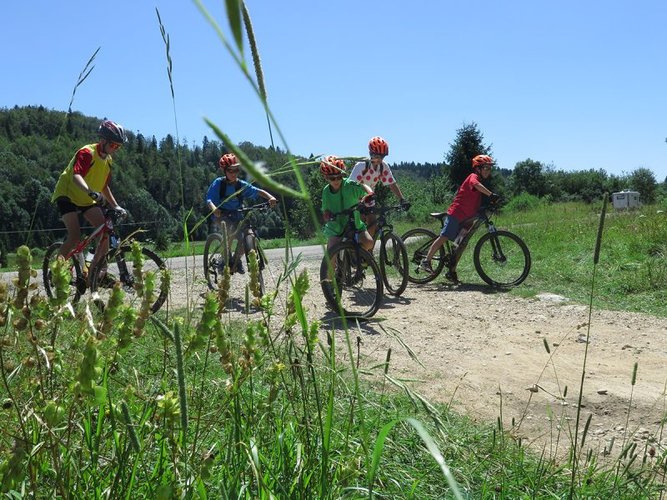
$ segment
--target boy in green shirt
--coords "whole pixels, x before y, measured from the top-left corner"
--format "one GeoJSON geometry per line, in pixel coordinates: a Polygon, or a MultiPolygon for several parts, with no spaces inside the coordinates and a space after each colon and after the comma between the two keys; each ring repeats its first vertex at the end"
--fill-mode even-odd
{"type": "MultiPolygon", "coordinates": [[[[336,243],[340,242],[347,227],[349,215],[340,213],[347,209],[357,206],[362,198],[372,197],[373,193],[372,188],[349,179],[343,179],[346,167],[344,161],[334,156],[328,156],[320,163],[320,171],[327,181],[322,193],[322,211],[325,224],[322,231],[328,238],[327,249],[331,249],[336,243]]],[[[367,230],[366,225],[361,219],[359,211],[355,210],[353,214],[354,218],[355,228],[358,232],[358,241],[363,249],[371,251],[373,247],[373,240],[367,230]]]]}

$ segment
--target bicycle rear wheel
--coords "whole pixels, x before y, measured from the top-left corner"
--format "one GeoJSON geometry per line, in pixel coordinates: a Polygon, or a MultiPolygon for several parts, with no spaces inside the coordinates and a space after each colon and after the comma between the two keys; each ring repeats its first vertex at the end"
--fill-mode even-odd
{"type": "Polygon", "coordinates": [[[525,280],[529,273],[531,265],[530,253],[526,245],[520,237],[508,231],[499,230],[492,233],[487,233],[480,238],[475,247],[473,257],[475,268],[480,277],[489,285],[503,288],[517,286],[525,280]]]}
{"type": "Polygon", "coordinates": [[[209,289],[214,290],[218,290],[218,283],[223,273],[225,266],[229,259],[226,231],[223,225],[221,232],[209,234],[205,244],[203,260],[204,272],[209,289]]]}
{"type": "Polygon", "coordinates": [[[320,268],[320,280],[323,293],[329,307],[336,312],[341,312],[346,318],[353,318],[368,319],[376,313],[380,305],[383,294],[383,284],[380,271],[372,255],[349,241],[344,241],[331,248],[325,255],[320,268]]]}
{"type": "Polygon", "coordinates": [[[387,292],[392,295],[399,296],[405,291],[408,283],[408,256],[407,251],[402,241],[397,235],[392,232],[388,232],[383,235],[380,242],[379,261],[379,265],[387,292]]]}
{"type": "MultiPolygon", "coordinates": [[[[56,297],[57,293],[57,289],[53,274],[53,266],[60,255],[60,249],[63,242],[57,242],[49,246],[45,254],[42,265],[42,272],[44,288],[48,297],[52,299],[56,297]]],[[[72,257],[67,264],[70,276],[68,285],[69,289],[69,299],[70,303],[75,304],[79,301],[81,295],[85,293],[87,287],[85,278],[79,263],[76,257],[72,257]]]]}
{"type": "Polygon", "coordinates": [[[407,251],[409,263],[408,266],[408,280],[413,283],[424,284],[434,280],[442,271],[446,262],[446,254],[444,246],[440,247],[433,257],[431,261],[433,273],[426,272],[420,268],[421,261],[427,256],[429,248],[437,236],[433,231],[423,228],[416,228],[408,231],[401,238],[407,251]]]}
{"type": "Polygon", "coordinates": [[[159,256],[147,248],[141,248],[141,262],[134,262],[131,246],[126,245],[116,249],[112,249],[91,271],[91,289],[95,303],[101,308],[105,307],[108,303],[114,287],[119,286],[124,293],[124,304],[131,307],[139,308],[144,300],[150,300],[150,311],[155,314],[161,307],[167,298],[169,291],[169,279],[165,264],[159,256]],[[148,276],[152,275],[154,285],[150,297],[146,297],[148,276]]]}

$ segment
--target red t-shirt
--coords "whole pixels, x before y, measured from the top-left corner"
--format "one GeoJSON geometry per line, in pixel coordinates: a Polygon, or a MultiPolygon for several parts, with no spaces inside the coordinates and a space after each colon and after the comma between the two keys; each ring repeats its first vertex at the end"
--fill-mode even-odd
{"type": "Polygon", "coordinates": [[[478,174],[472,172],[464,181],[459,188],[446,214],[454,216],[460,222],[477,214],[481,203],[481,192],[474,187],[481,183],[478,174]]]}

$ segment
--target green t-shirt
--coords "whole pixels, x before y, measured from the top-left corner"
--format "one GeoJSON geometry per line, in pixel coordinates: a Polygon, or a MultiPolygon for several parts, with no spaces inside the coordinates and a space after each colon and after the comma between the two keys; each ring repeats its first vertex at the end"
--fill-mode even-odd
{"type": "MultiPolygon", "coordinates": [[[[325,186],[322,193],[322,212],[328,211],[334,214],[341,212],[358,204],[360,199],[368,193],[359,183],[348,178],[342,181],[341,187],[336,193],[332,192],[329,185],[325,186]]],[[[336,236],[341,236],[348,222],[348,215],[342,213],[326,223],[323,228],[323,232],[327,237],[336,236]]],[[[358,211],[354,211],[355,228],[361,232],[366,229],[366,225],[361,219],[358,211]]]]}

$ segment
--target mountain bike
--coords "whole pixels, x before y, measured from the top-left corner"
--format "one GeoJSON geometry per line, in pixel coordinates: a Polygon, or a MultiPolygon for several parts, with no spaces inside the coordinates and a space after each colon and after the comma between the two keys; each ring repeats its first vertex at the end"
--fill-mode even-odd
{"type": "Polygon", "coordinates": [[[252,212],[266,210],[270,208],[269,202],[239,209],[235,211],[245,215],[235,233],[231,233],[225,222],[221,222],[218,229],[209,235],[205,243],[203,265],[208,287],[212,290],[217,290],[219,286],[219,280],[222,276],[225,266],[229,266],[230,274],[240,273],[242,268],[241,263],[244,255],[247,264],[249,264],[248,254],[252,249],[256,252],[259,268],[257,277],[261,295],[265,295],[265,282],[263,273],[268,261],[265,253],[260,244],[260,239],[256,234],[255,229],[247,215],[252,212]],[[235,240],[237,244],[233,251],[232,244],[235,240]],[[241,239],[237,237],[238,231],[241,231],[241,239]]]}
{"type": "Polygon", "coordinates": [[[326,251],[320,267],[320,281],[323,293],[328,305],[333,311],[340,312],[346,317],[351,318],[368,319],[376,313],[381,303],[383,295],[383,281],[382,274],[372,254],[362,248],[358,242],[359,231],[355,230],[354,217],[354,211],[359,210],[356,206],[337,214],[333,214],[334,217],[343,214],[348,215],[348,222],[342,242],[337,243],[330,249],[326,251]]]}
{"type": "Polygon", "coordinates": [[[378,228],[374,236],[374,241],[380,240],[380,245],[378,258],[379,266],[385,287],[388,293],[395,296],[400,296],[405,290],[408,284],[409,273],[408,268],[408,254],[402,240],[393,230],[393,226],[388,220],[387,215],[392,212],[402,212],[406,210],[403,205],[384,207],[374,207],[362,210],[362,213],[372,213],[377,215],[377,219],[368,228],[375,226],[378,228]]]}
{"type": "MultiPolygon", "coordinates": [[[[157,312],[165,302],[169,291],[169,282],[165,265],[161,258],[148,248],[142,247],[138,255],[133,255],[133,249],[130,240],[120,241],[115,227],[125,216],[125,212],[103,207],[105,222],[94,229],[90,235],[82,238],[64,258],[69,264],[69,299],[72,304],[76,304],[89,287],[96,305],[101,308],[107,303],[114,286],[120,286],[124,293],[125,305],[136,306],[144,299],[145,283],[149,272],[154,278],[154,294],[150,308],[152,313],[157,312]],[[98,236],[109,239],[109,251],[97,264],[93,265],[86,261],[86,253],[91,254],[92,245],[98,236]]],[[[56,242],[49,246],[45,254],[42,266],[44,288],[48,297],[53,298],[56,292],[53,277],[53,265],[60,255],[61,242],[56,242]]]]}
{"type": "MultiPolygon", "coordinates": [[[[509,231],[497,229],[490,218],[490,213],[495,212],[497,207],[483,207],[477,215],[462,222],[459,234],[453,242],[448,240],[434,255],[432,261],[433,273],[428,272],[420,268],[421,261],[425,258],[432,243],[438,236],[433,231],[423,228],[416,228],[408,231],[402,237],[410,258],[409,277],[410,282],[422,284],[430,282],[438,276],[446,266],[450,273],[454,273],[459,260],[471,239],[481,226],[485,226],[487,232],[479,238],[474,248],[473,261],[476,271],[483,281],[493,287],[504,288],[517,286],[525,280],[529,273],[531,265],[531,257],[528,247],[520,237],[509,231]]],[[[439,220],[442,226],[447,213],[432,213],[431,216],[439,220]]]]}

